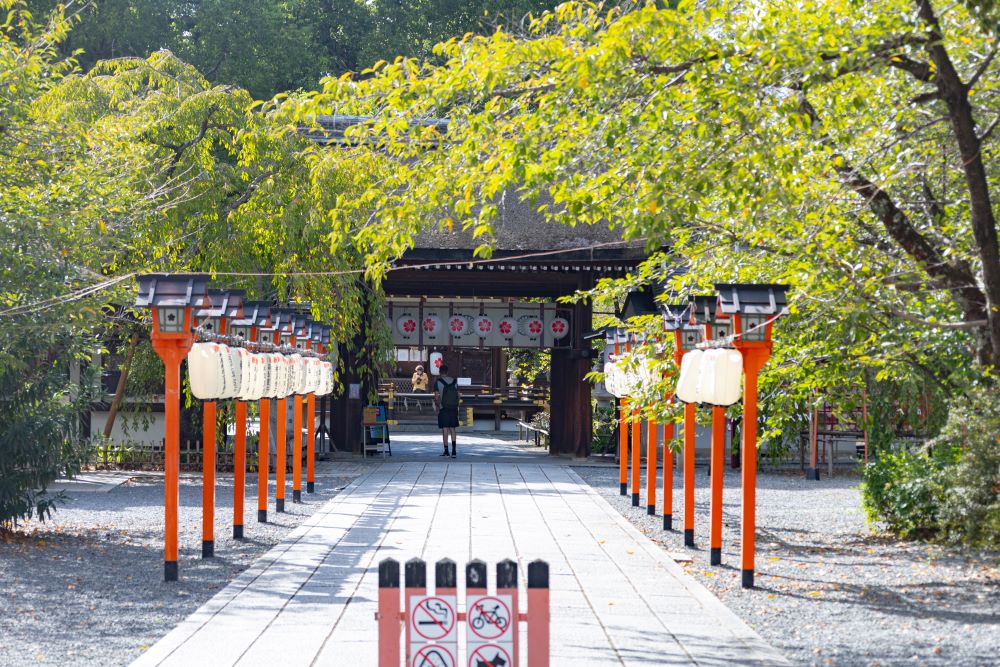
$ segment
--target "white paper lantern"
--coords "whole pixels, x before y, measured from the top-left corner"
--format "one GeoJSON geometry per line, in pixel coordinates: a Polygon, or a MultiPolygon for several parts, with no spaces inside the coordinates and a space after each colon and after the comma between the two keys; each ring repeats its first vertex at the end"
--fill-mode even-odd
{"type": "Polygon", "coordinates": [[[620,381],[621,375],[620,371],[616,363],[609,362],[604,364],[604,382],[605,388],[609,393],[618,398],[622,398],[624,395],[620,381]]]}
{"type": "Polygon", "coordinates": [[[675,394],[679,401],[687,403],[697,403],[701,402],[699,391],[699,379],[704,351],[696,349],[688,352],[683,355],[675,394]]]}
{"type": "Polygon", "coordinates": [[[699,373],[698,394],[702,402],[717,406],[729,406],[739,401],[742,391],[742,357],[738,351],[731,349],[716,348],[705,351],[699,373]]]}
{"type": "Polygon", "coordinates": [[[410,313],[406,313],[396,319],[396,328],[405,338],[416,337],[418,334],[419,323],[416,317],[410,313]]]}
{"type": "Polygon", "coordinates": [[[429,360],[430,373],[433,375],[439,375],[441,366],[444,365],[444,359],[442,353],[438,352],[430,353],[429,360]]]}
{"type": "Polygon", "coordinates": [[[192,395],[199,400],[214,400],[221,391],[223,383],[223,373],[222,360],[217,343],[195,343],[187,355],[189,380],[192,395]]]}
{"type": "Polygon", "coordinates": [[[322,360],[318,358],[306,358],[306,393],[311,393],[315,394],[319,389],[322,377],[322,360]]]}
{"type": "Polygon", "coordinates": [[[267,392],[270,379],[270,361],[267,354],[254,353],[252,361],[254,368],[253,374],[254,380],[252,389],[248,394],[251,400],[259,400],[269,395],[267,392]]]}
{"type": "Polygon", "coordinates": [[[281,384],[283,380],[283,368],[281,360],[282,355],[275,353],[266,354],[269,372],[266,396],[272,398],[278,398],[281,390],[281,384]]]}
{"type": "Polygon", "coordinates": [[[244,360],[249,358],[249,353],[245,348],[239,347],[230,347],[229,351],[231,358],[232,368],[234,381],[230,393],[226,398],[239,398],[243,384],[244,360]]]}
{"type": "Polygon", "coordinates": [[[502,337],[506,339],[511,339],[516,335],[518,328],[518,323],[516,319],[510,316],[505,316],[497,323],[497,330],[502,337]]]}
{"type": "Polygon", "coordinates": [[[449,333],[453,336],[464,336],[472,333],[472,318],[469,316],[461,314],[453,314],[448,321],[449,333]]]}
{"type": "Polygon", "coordinates": [[[333,364],[327,361],[323,361],[321,375],[320,388],[317,394],[320,395],[327,395],[333,392],[333,364]]]}
{"type": "Polygon", "coordinates": [[[544,324],[540,316],[534,315],[523,315],[518,318],[518,331],[521,335],[536,338],[542,335],[544,328],[544,324]]]}
{"type": "Polygon", "coordinates": [[[260,365],[256,355],[243,348],[241,348],[245,354],[241,356],[241,383],[239,395],[239,399],[245,401],[251,401],[256,400],[258,396],[256,392],[259,382],[258,377],[260,374],[260,365]]]}
{"type": "Polygon", "coordinates": [[[568,320],[562,317],[555,317],[548,322],[548,329],[550,334],[554,340],[560,340],[568,336],[570,329],[570,325],[568,320]]]}
{"type": "Polygon", "coordinates": [[[473,327],[476,334],[481,338],[486,338],[491,334],[494,328],[493,320],[488,315],[480,315],[475,318],[473,327]]]}
{"type": "Polygon", "coordinates": [[[292,354],[287,357],[287,361],[290,369],[290,382],[289,393],[294,394],[302,394],[306,393],[306,371],[305,360],[301,354],[292,354]]]}
{"type": "Polygon", "coordinates": [[[425,315],[421,322],[421,326],[424,333],[430,336],[436,336],[441,332],[442,326],[441,318],[435,315],[425,315]]]}

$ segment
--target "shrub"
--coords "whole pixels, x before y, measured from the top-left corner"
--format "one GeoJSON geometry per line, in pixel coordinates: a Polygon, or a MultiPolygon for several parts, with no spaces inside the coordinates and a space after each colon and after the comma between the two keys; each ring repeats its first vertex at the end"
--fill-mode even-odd
{"type": "Polygon", "coordinates": [[[80,406],[86,402],[86,397],[74,396],[61,372],[63,368],[59,364],[6,366],[0,365],[0,395],[2,402],[0,413],[0,528],[10,529],[17,526],[19,522],[33,518],[46,519],[57,503],[64,500],[64,494],[47,492],[46,487],[60,475],[71,475],[78,470],[86,449],[76,436],[80,406]]]}
{"type": "Polygon", "coordinates": [[[950,542],[989,547],[1000,547],[1000,401],[994,388],[978,391],[968,398],[955,403],[941,435],[932,442],[932,446],[958,450],[961,454],[957,463],[946,471],[944,489],[939,519],[942,538],[950,542]]]}
{"type": "Polygon", "coordinates": [[[950,464],[946,456],[933,456],[924,448],[911,449],[905,445],[899,445],[892,449],[884,451],[865,468],[862,486],[863,505],[870,521],[883,523],[889,530],[903,537],[929,537],[937,531],[945,471],[950,464]]]}
{"type": "Polygon", "coordinates": [[[1000,546],[1000,402],[993,389],[981,389],[968,396],[955,399],[952,403],[947,422],[937,437],[918,447],[896,446],[883,451],[865,470],[862,488],[864,507],[870,521],[883,523],[889,530],[903,537],[932,538],[952,543],[995,548],[1000,546]]]}

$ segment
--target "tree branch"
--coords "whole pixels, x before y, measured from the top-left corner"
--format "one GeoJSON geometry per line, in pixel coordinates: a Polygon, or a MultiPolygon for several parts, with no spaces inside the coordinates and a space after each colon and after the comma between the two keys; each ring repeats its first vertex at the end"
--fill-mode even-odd
{"type": "Polygon", "coordinates": [[[891,309],[887,312],[892,316],[907,321],[931,327],[949,330],[963,330],[980,328],[984,327],[988,324],[988,320],[980,320],[956,322],[940,322],[930,321],[911,314],[893,309],[891,309]]]}

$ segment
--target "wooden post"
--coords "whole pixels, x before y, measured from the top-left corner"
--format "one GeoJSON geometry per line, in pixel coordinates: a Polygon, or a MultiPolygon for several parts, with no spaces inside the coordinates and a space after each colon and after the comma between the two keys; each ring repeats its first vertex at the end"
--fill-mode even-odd
{"type": "Polygon", "coordinates": [[[316,394],[310,393],[307,398],[307,413],[306,418],[307,422],[306,427],[307,431],[306,438],[307,484],[306,493],[314,493],[315,488],[314,484],[315,480],[315,445],[316,429],[315,425],[316,417],[316,394]]]}
{"type": "Polygon", "coordinates": [[[233,535],[234,539],[242,539],[244,535],[244,507],[246,460],[247,405],[245,401],[236,400],[235,405],[234,466],[234,476],[233,535]]]}
{"type": "Polygon", "coordinates": [[[619,415],[619,450],[620,494],[623,496],[627,495],[628,469],[629,445],[629,417],[628,402],[626,398],[619,399],[620,406],[619,415]]]}
{"type": "Polygon", "coordinates": [[[744,409],[741,472],[742,493],[741,500],[741,554],[742,588],[750,588],[754,587],[755,559],[755,502],[757,451],[757,431],[758,375],[770,356],[770,350],[763,348],[741,349],[744,359],[744,409]]]}
{"type": "Polygon", "coordinates": [[[692,403],[685,404],[684,418],[683,472],[684,478],[684,546],[695,547],[694,536],[695,522],[694,518],[696,445],[695,437],[696,421],[696,405],[692,403]]]}
{"type": "Polygon", "coordinates": [[[173,335],[162,337],[154,333],[159,329],[157,312],[154,308],[153,315],[154,320],[152,342],[153,348],[164,363],[165,371],[165,389],[164,408],[165,426],[164,449],[164,506],[165,524],[164,547],[164,580],[169,582],[178,580],[178,538],[180,419],[180,366],[193,344],[193,335],[187,334],[181,336],[173,335]]]}
{"type": "Polygon", "coordinates": [[[656,512],[657,468],[657,432],[658,424],[653,420],[648,420],[647,425],[647,514],[653,516],[656,512]]]}
{"type": "Polygon", "coordinates": [[[638,508],[641,482],[641,412],[637,409],[633,409],[632,414],[632,448],[631,465],[632,463],[631,480],[632,505],[638,508]]]}
{"type": "MultiPolygon", "coordinates": [[[[674,473],[673,458],[673,453],[670,447],[674,437],[674,424],[668,421],[664,426],[663,461],[663,502],[664,506],[663,515],[663,530],[672,530],[672,515],[673,477],[674,473]]],[[[667,403],[669,403],[673,396],[668,395],[667,403]]]]}
{"type": "Polygon", "coordinates": [[[513,666],[517,667],[519,663],[519,629],[518,625],[519,613],[518,586],[518,569],[516,561],[506,559],[496,563],[496,581],[497,595],[510,595],[512,600],[511,609],[511,623],[514,624],[513,631],[513,666]]]}
{"type": "Polygon", "coordinates": [[[820,477],[818,465],[818,410],[811,408],[810,413],[809,440],[810,447],[809,458],[809,466],[806,470],[806,479],[811,480],[818,481],[820,477]]]}
{"type": "Polygon", "coordinates": [[[528,564],[528,576],[527,601],[528,605],[527,652],[527,664],[533,667],[548,667],[550,656],[550,610],[549,587],[549,567],[545,561],[537,560],[528,564]]]}
{"type": "Polygon", "coordinates": [[[400,637],[400,578],[399,563],[391,558],[380,561],[379,568],[378,627],[378,667],[399,667],[401,658],[399,641],[400,637]]]}
{"type": "Polygon", "coordinates": [[[259,402],[259,426],[258,449],[258,522],[267,523],[267,506],[269,475],[269,450],[271,399],[263,397],[259,402]]]}
{"type": "Polygon", "coordinates": [[[215,401],[204,401],[203,406],[203,494],[202,502],[203,506],[202,526],[203,530],[202,551],[202,558],[214,557],[214,520],[216,431],[217,406],[215,401]]]}
{"type": "Polygon", "coordinates": [[[293,503],[301,503],[302,475],[302,437],[303,404],[302,395],[296,394],[293,399],[293,445],[292,449],[293,453],[293,503]]]}
{"type": "Polygon", "coordinates": [[[722,525],[722,511],[724,476],[725,436],[725,418],[726,408],[718,406],[712,406],[712,440],[710,457],[710,478],[711,494],[710,517],[710,565],[721,565],[722,525]]]}
{"type": "Polygon", "coordinates": [[[282,514],[285,510],[285,480],[287,461],[287,398],[278,398],[277,403],[276,436],[276,511],[282,514]]]}

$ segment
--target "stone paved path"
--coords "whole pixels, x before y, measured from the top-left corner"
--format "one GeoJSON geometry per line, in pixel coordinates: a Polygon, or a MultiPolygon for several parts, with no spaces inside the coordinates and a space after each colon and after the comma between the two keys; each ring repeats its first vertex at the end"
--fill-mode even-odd
{"type": "Polygon", "coordinates": [[[364,474],[140,658],[135,665],[327,665],[376,666],[377,562],[389,556],[402,562],[416,556],[432,562],[447,556],[459,563],[459,573],[473,556],[489,562],[491,584],[496,560],[511,557],[519,562],[523,590],[526,564],[539,557],[550,562],[552,579],[552,664],[579,667],[603,665],[786,665],[786,660],[616,512],[567,466],[529,463],[468,463],[460,461],[435,463],[405,462],[373,463],[364,474]]]}

